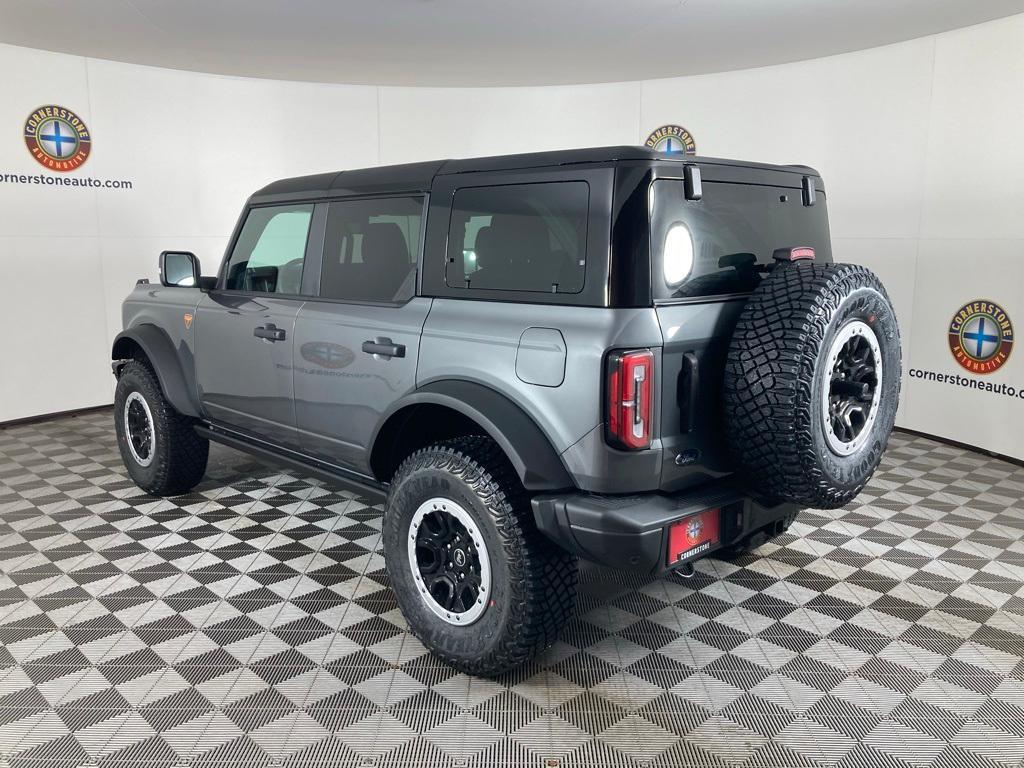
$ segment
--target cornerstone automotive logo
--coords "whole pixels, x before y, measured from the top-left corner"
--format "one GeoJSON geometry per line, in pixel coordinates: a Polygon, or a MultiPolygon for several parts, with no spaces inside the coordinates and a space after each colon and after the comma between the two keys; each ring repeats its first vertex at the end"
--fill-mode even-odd
{"type": "Polygon", "coordinates": [[[340,369],[348,366],[355,360],[355,356],[351,349],[340,345],[324,341],[310,341],[300,346],[300,354],[306,360],[324,368],[333,369],[340,369]]]}
{"type": "Polygon", "coordinates": [[[1009,357],[1014,341],[1012,323],[1006,311],[998,304],[985,300],[976,300],[963,305],[952,318],[948,332],[949,347],[955,359],[967,371],[977,374],[990,374],[1002,367],[1009,357]]]}
{"type": "Polygon", "coordinates": [[[651,132],[643,144],[648,147],[660,152],[692,155],[696,154],[696,147],[694,138],[688,130],[680,125],[668,124],[660,127],[651,132]]]}
{"type": "Polygon", "coordinates": [[[48,105],[37,108],[29,115],[24,126],[24,138],[29,151],[40,164],[53,171],[68,172],[77,169],[88,159],[91,149],[91,135],[84,121],[74,111],[58,105],[48,105]]]}

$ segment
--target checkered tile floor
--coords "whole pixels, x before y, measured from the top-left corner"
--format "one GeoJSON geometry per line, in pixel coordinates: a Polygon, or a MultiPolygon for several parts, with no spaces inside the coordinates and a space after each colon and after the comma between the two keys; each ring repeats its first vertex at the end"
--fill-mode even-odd
{"type": "Polygon", "coordinates": [[[557,645],[534,664],[499,682],[468,678],[439,664],[406,630],[387,583],[380,551],[380,506],[343,490],[268,468],[226,449],[215,448],[208,477],[193,495],[167,500],[145,496],[127,480],[114,444],[109,412],[0,429],[0,768],[47,766],[481,766],[871,766],[1022,766],[1024,752],[1024,468],[925,440],[897,435],[878,476],[857,502],[839,513],[804,512],[790,534],[734,564],[703,560],[694,579],[642,580],[584,565],[578,613],[557,645]]]}

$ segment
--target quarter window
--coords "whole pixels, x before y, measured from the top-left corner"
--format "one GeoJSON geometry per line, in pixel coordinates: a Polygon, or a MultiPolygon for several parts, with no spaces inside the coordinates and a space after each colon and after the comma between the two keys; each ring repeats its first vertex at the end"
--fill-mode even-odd
{"type": "Polygon", "coordinates": [[[227,267],[226,288],[264,293],[300,294],[304,258],[309,227],[313,209],[313,204],[253,208],[248,214],[227,267]]]}
{"type": "Polygon", "coordinates": [[[415,294],[415,267],[418,254],[424,199],[418,195],[333,202],[330,206],[320,290],[321,297],[357,302],[392,303],[406,301],[415,294]]]}
{"type": "Polygon", "coordinates": [[[450,287],[494,290],[560,293],[579,293],[583,287],[585,269],[589,187],[584,181],[570,181],[468,188],[458,189],[454,196],[448,244],[446,282],[450,287]]]}

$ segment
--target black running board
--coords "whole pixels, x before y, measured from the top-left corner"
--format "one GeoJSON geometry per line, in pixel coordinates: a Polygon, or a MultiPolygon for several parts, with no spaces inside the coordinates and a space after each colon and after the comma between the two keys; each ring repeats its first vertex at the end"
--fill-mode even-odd
{"type": "Polygon", "coordinates": [[[287,466],[293,469],[379,497],[386,495],[388,484],[380,482],[373,478],[296,451],[279,447],[253,437],[214,424],[198,424],[194,428],[199,435],[210,440],[236,449],[268,463],[287,466]]]}

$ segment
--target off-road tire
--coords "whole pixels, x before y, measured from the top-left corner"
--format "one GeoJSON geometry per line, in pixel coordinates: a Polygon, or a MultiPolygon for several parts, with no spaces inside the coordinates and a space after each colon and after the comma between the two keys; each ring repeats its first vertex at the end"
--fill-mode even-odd
{"type": "Polygon", "coordinates": [[[165,399],[156,376],[148,365],[136,360],[124,365],[120,372],[114,397],[114,418],[119,450],[130,477],[140,488],[153,495],[160,496],[176,495],[188,492],[200,482],[206,470],[210,443],[193,431],[194,420],[178,413],[165,399]],[[151,462],[146,466],[140,465],[129,448],[125,417],[125,404],[132,392],[138,392],[145,400],[151,414],[155,441],[151,462]]]}
{"type": "Polygon", "coordinates": [[[777,266],[762,282],[742,310],[728,352],[724,378],[724,419],[730,451],[752,488],[773,501],[786,501],[806,507],[829,509],[845,506],[861,491],[880,462],[891,432],[898,404],[901,373],[900,337],[895,314],[882,284],[869,269],[856,265],[801,262],[777,266]],[[823,422],[822,394],[832,374],[827,370],[827,351],[842,329],[856,320],[868,326],[878,341],[882,366],[880,401],[865,442],[855,453],[843,456],[831,451],[823,422]]]}
{"type": "Polygon", "coordinates": [[[467,436],[444,441],[416,451],[401,464],[390,485],[383,522],[383,538],[386,566],[392,588],[412,632],[437,656],[460,671],[473,675],[494,676],[519,666],[553,643],[574,609],[577,578],[576,560],[541,534],[534,523],[528,497],[508,459],[494,441],[484,436],[467,436]],[[415,584],[407,548],[411,522],[416,509],[427,500],[439,497],[452,499],[470,515],[483,536],[489,555],[491,574],[491,600],[480,618],[466,626],[455,626],[442,620],[428,607],[415,584]]]}

